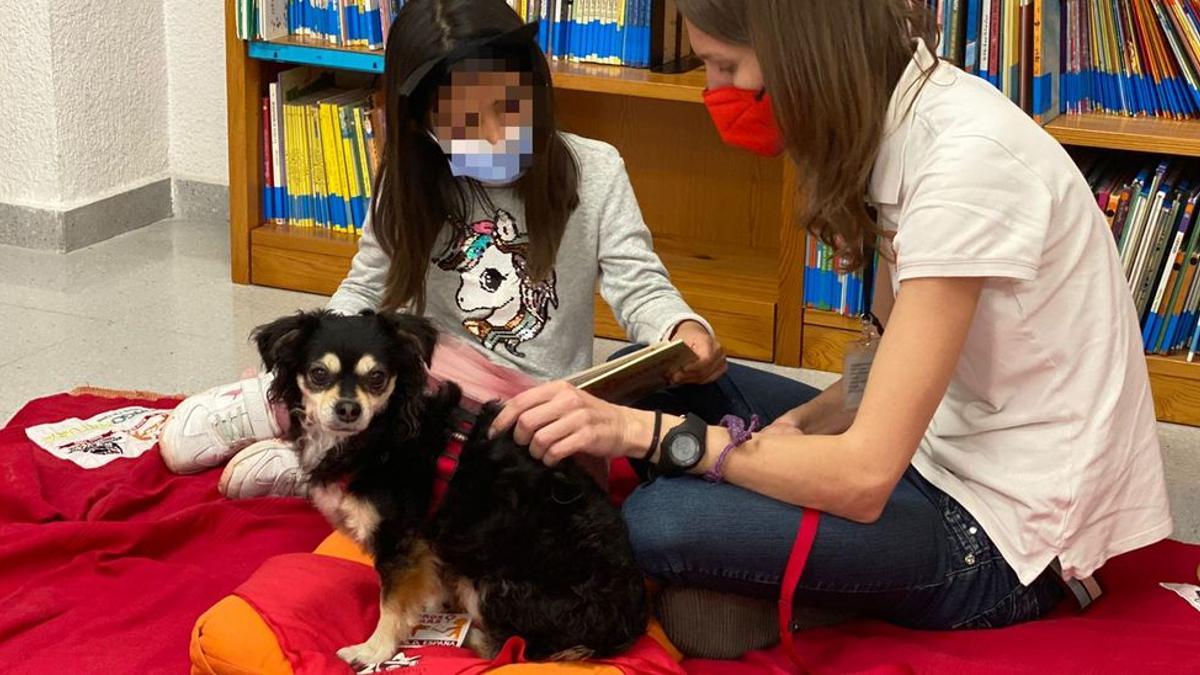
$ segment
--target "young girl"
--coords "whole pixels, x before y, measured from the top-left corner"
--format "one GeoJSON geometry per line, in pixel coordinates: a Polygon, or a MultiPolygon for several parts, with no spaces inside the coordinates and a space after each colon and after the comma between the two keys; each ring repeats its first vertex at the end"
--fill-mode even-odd
{"type": "MultiPolygon", "coordinates": [[[[503,0],[415,0],[405,4],[392,27],[384,71],[387,118],[385,151],[371,221],[365,227],[350,273],[329,302],[328,310],[349,314],[364,310],[409,311],[429,316],[445,333],[461,336],[490,359],[540,379],[560,378],[592,365],[594,294],[596,285],[633,342],[654,342],[671,337],[683,339],[700,359],[675,377],[682,382],[708,382],[724,372],[724,356],[707,323],[684,303],[654,252],[621,158],[612,146],[556,130],[549,67],[534,38],[536,26],[525,26],[503,0]]],[[[189,473],[228,463],[219,485],[229,497],[298,493],[295,452],[276,440],[288,418],[265,399],[269,374],[191,396],[176,409],[161,438],[162,457],[174,472],[189,473]]]]}
{"type": "Polygon", "coordinates": [[[747,441],[709,419],[662,420],[662,434],[692,430],[692,444],[657,443],[654,413],[612,406],[557,382],[528,391],[509,400],[495,427],[517,424],[519,442],[531,440],[548,408],[587,410],[537,438],[530,451],[552,463],[577,452],[650,457],[669,478],[644,485],[624,503],[639,564],[665,583],[776,599],[803,506],[824,511],[795,599],[800,604],[832,605],[912,627],[931,629],[998,627],[1041,617],[1062,597],[1061,580],[1087,578],[1112,557],[1165,538],[1172,530],[1138,320],[1109,229],[1082,175],[1062,147],[995,89],[934,56],[935,32],[922,2],[896,0],[679,0],[695,51],[709,66],[708,105],[725,140],[764,155],[786,149],[801,178],[801,224],[838,250],[850,268],[862,265],[864,245],[880,241],[884,254],[875,294],[875,312],[886,326],[859,406],[848,405],[845,380],[814,397],[781,379],[727,387],[739,404],[772,425],[747,441]]]}

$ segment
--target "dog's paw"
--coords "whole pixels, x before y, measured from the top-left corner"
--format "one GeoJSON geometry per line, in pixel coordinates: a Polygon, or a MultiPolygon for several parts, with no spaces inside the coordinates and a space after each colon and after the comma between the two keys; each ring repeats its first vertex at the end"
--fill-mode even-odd
{"type": "Polygon", "coordinates": [[[370,666],[385,662],[395,656],[398,649],[396,642],[378,639],[374,637],[363,643],[342,648],[337,651],[337,655],[340,659],[353,666],[370,666]]]}
{"type": "Polygon", "coordinates": [[[343,488],[337,485],[326,484],[311,486],[309,493],[309,498],[314,507],[335,527],[339,526],[342,519],[341,512],[341,506],[346,494],[343,488]]]}

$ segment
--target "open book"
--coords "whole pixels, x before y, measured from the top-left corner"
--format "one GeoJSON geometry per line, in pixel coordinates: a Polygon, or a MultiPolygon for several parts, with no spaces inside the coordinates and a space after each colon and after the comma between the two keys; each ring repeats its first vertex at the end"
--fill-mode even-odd
{"type": "Polygon", "coordinates": [[[624,405],[632,403],[645,396],[666,386],[670,374],[689,364],[696,359],[695,355],[681,339],[658,343],[608,362],[600,364],[567,378],[566,381],[593,395],[610,402],[624,405]]]}

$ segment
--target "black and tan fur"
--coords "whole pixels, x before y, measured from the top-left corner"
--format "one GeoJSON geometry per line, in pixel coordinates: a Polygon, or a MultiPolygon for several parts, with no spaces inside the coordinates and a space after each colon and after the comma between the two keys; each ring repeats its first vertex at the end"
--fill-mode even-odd
{"type": "Polygon", "coordinates": [[[471,614],[474,624],[469,646],[488,658],[511,636],[524,637],[530,659],[604,657],[626,650],[645,630],[647,610],[643,579],[634,562],[624,522],[595,482],[570,460],[555,468],[545,467],[507,435],[488,440],[486,431],[499,408],[485,405],[466,442],[459,465],[440,508],[428,518],[437,456],[446,446],[461,395],[456,384],[427,392],[426,373],[437,337],[429,322],[408,315],[367,313],[349,318],[318,311],[286,317],[254,332],[265,365],[276,374],[270,396],[292,410],[292,430],[316,507],[337,527],[372,552],[381,579],[380,620],[374,633],[365,642],[339,650],[339,656],[354,664],[378,663],[395,655],[397,642],[409,634],[420,613],[447,605],[471,614]]]}

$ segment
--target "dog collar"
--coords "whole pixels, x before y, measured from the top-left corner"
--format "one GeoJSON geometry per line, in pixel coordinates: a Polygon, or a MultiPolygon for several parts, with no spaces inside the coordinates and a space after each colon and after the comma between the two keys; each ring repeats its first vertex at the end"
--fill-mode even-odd
{"type": "Polygon", "coordinates": [[[477,421],[476,415],[460,406],[451,413],[452,427],[446,446],[436,460],[435,473],[429,510],[426,518],[432,518],[440,508],[448,491],[449,485],[457,470],[465,444],[477,421]]]}

